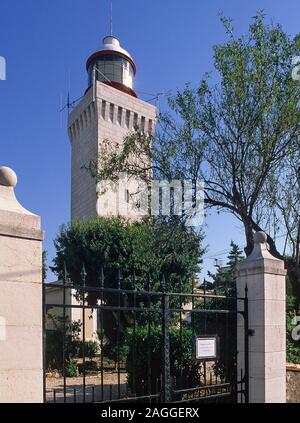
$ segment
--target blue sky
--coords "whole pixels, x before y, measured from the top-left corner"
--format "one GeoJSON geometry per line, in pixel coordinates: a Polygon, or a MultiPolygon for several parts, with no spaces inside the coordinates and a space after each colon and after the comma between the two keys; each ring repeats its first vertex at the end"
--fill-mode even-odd
{"type": "MultiPolygon", "coordinates": [[[[72,99],[79,98],[87,87],[86,58],[101,44],[101,40],[109,32],[109,0],[1,0],[0,11],[0,56],[5,57],[7,65],[7,81],[0,81],[0,165],[10,166],[16,171],[19,181],[16,191],[19,201],[29,210],[42,216],[43,228],[46,232],[44,247],[52,258],[54,254],[53,240],[61,224],[68,222],[70,215],[70,148],[66,128],[66,116],[59,113],[61,95],[66,100],[69,75],[72,99]]],[[[287,32],[294,34],[299,31],[299,19],[300,5],[299,0],[212,0],[208,1],[194,0],[114,0],[114,34],[120,38],[123,47],[130,51],[136,62],[138,70],[136,84],[137,90],[150,93],[174,91],[183,87],[186,81],[196,85],[205,72],[212,70],[212,45],[225,41],[225,34],[217,14],[222,11],[234,20],[233,26],[241,33],[246,30],[251,18],[258,9],[264,9],[270,19],[281,23],[287,32]]],[[[214,258],[219,252],[228,249],[231,238],[243,246],[244,242],[243,232],[237,221],[227,215],[213,216],[206,220],[207,243],[210,247],[205,262],[205,270],[212,268],[214,258]]]]}

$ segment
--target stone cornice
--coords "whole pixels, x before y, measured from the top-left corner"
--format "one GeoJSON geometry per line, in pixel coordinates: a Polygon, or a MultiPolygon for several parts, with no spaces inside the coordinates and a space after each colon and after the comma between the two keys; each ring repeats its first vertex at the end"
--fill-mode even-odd
{"type": "Polygon", "coordinates": [[[237,272],[237,276],[239,277],[248,276],[253,276],[258,274],[262,275],[262,271],[264,275],[265,274],[278,275],[286,276],[287,272],[285,268],[279,268],[275,266],[271,266],[262,264],[254,267],[250,268],[239,269],[237,272]]]}
{"type": "Polygon", "coordinates": [[[238,263],[237,270],[237,276],[250,276],[259,274],[263,275],[264,274],[280,275],[285,276],[287,272],[284,267],[284,262],[278,259],[271,255],[267,248],[267,243],[266,245],[267,238],[266,234],[262,232],[257,232],[254,236],[254,248],[252,252],[248,258],[238,263]]]}
{"type": "Polygon", "coordinates": [[[13,227],[0,224],[0,236],[4,236],[9,237],[18,238],[31,240],[42,241],[44,240],[44,232],[40,230],[36,229],[27,229],[23,227],[13,227]]]}

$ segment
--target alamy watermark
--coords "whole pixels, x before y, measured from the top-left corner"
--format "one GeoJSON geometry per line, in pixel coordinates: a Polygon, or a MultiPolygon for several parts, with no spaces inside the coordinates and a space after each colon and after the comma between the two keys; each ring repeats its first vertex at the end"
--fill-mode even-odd
{"type": "Polygon", "coordinates": [[[203,224],[204,216],[204,184],[202,181],[178,180],[152,180],[149,185],[144,181],[135,177],[128,177],[126,173],[120,173],[117,181],[105,180],[97,184],[97,214],[107,216],[120,215],[135,218],[142,218],[148,216],[177,216],[182,217],[185,221],[187,226],[197,227],[203,224]]]}
{"type": "Polygon", "coordinates": [[[4,57],[0,56],[0,81],[2,80],[6,80],[6,61],[4,57]]]}
{"type": "MultiPolygon", "coordinates": [[[[300,56],[293,56],[292,59],[292,79],[295,81],[300,81],[300,56]]],[[[300,316],[295,316],[293,319],[292,323],[294,327],[291,333],[291,336],[294,341],[299,341],[300,339],[300,316]]],[[[298,108],[300,108],[300,102],[298,102],[298,108]]]]}
{"type": "MultiPolygon", "coordinates": [[[[292,79],[295,81],[300,81],[300,56],[293,56],[292,59],[292,79]]],[[[297,104],[297,109],[300,109],[300,100],[297,104]]]]}
{"type": "Polygon", "coordinates": [[[293,65],[292,72],[292,79],[296,81],[300,81],[300,56],[293,56],[292,59],[292,67],[293,65]]]}
{"type": "Polygon", "coordinates": [[[300,316],[295,316],[293,319],[292,323],[294,326],[294,327],[291,333],[291,336],[294,341],[299,341],[300,339],[300,316]]]}

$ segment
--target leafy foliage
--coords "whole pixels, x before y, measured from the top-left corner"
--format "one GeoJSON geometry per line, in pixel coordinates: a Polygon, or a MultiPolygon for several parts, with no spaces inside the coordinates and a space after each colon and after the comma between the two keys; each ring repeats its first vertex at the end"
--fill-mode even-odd
{"type": "MultiPolygon", "coordinates": [[[[150,382],[152,393],[156,393],[159,385],[162,371],[162,330],[161,325],[138,326],[134,329],[131,328],[127,330],[123,351],[124,356],[127,356],[126,363],[126,368],[128,376],[128,384],[130,388],[138,394],[143,394],[143,389],[148,387],[150,382]]],[[[178,379],[182,387],[192,387],[199,380],[199,374],[200,364],[195,361],[193,355],[193,333],[191,328],[187,327],[183,327],[181,331],[177,326],[170,327],[170,360],[171,376],[178,379]]]]}
{"type": "Polygon", "coordinates": [[[65,366],[66,374],[67,377],[76,377],[78,374],[78,369],[76,360],[70,360],[68,361],[67,361],[65,366]]]}
{"type": "Polygon", "coordinates": [[[84,350],[85,352],[85,356],[89,358],[91,360],[98,354],[99,350],[99,346],[98,342],[89,340],[91,341],[86,341],[84,350]]]}
{"type": "MultiPolygon", "coordinates": [[[[70,279],[77,285],[82,284],[82,265],[85,264],[87,274],[86,279],[86,285],[93,287],[99,287],[101,282],[101,268],[104,267],[105,283],[105,288],[117,288],[120,283],[121,288],[132,290],[134,287],[139,291],[150,288],[155,291],[160,290],[162,275],[166,276],[166,291],[175,292],[191,289],[191,281],[199,270],[204,250],[201,245],[203,235],[194,231],[175,219],[167,220],[162,220],[147,219],[141,222],[129,222],[121,218],[97,218],[82,223],[78,222],[73,222],[63,227],[55,242],[57,253],[53,269],[62,279],[66,263],[70,279]],[[135,276],[133,281],[133,270],[135,276]]],[[[118,344],[118,340],[122,345],[126,328],[132,326],[132,313],[122,312],[119,317],[114,311],[106,310],[103,316],[103,326],[106,339],[105,346],[105,353],[108,358],[117,359],[114,347],[118,344]]],[[[90,292],[87,297],[88,302],[92,307],[100,298],[108,306],[124,306],[128,307],[133,305],[133,295],[123,295],[119,297],[116,293],[105,292],[102,299],[100,292],[90,292]]],[[[142,312],[139,316],[140,325],[147,320],[147,314],[142,312]]],[[[146,300],[141,294],[138,299],[138,305],[142,307],[146,300]]],[[[153,307],[155,302],[153,298],[153,307]]]]}
{"type": "Polygon", "coordinates": [[[209,272],[209,276],[213,279],[213,285],[214,293],[220,297],[214,298],[207,298],[197,299],[196,308],[204,310],[214,310],[214,313],[206,312],[202,314],[196,313],[194,319],[195,326],[203,333],[218,334],[221,347],[219,359],[215,364],[214,369],[219,376],[228,378],[227,380],[234,376],[234,358],[236,347],[236,290],[236,277],[237,265],[244,258],[242,253],[237,244],[231,241],[231,249],[228,256],[227,266],[223,267],[218,266],[216,274],[209,272]],[[218,310],[231,310],[233,313],[227,314],[217,313],[218,310]],[[226,343],[226,349],[224,346],[226,343]]]}
{"type": "MultiPolygon", "coordinates": [[[[60,316],[57,316],[54,310],[49,310],[47,314],[48,326],[51,324],[52,328],[46,330],[46,368],[48,369],[62,371],[63,369],[63,350],[64,348],[65,362],[65,368],[67,376],[71,377],[75,377],[78,371],[76,358],[79,358],[83,356],[83,342],[80,338],[81,328],[82,325],[80,321],[70,321],[67,317],[64,322],[64,318],[60,316]]],[[[84,350],[85,356],[92,360],[97,354],[99,350],[99,344],[95,341],[85,341],[84,350]]]]}
{"type": "Polygon", "coordinates": [[[296,341],[292,339],[292,332],[295,326],[294,325],[294,319],[297,314],[295,308],[295,299],[291,296],[287,296],[287,313],[286,317],[287,325],[287,346],[286,344],[287,352],[287,362],[298,364],[300,364],[300,341],[296,341]]]}
{"type": "Polygon", "coordinates": [[[192,276],[198,272],[204,250],[201,246],[203,235],[185,227],[182,223],[175,220],[160,220],[148,219],[142,222],[129,222],[121,218],[97,218],[80,223],[76,221],[62,227],[60,232],[55,241],[55,245],[57,253],[52,270],[56,272],[59,278],[63,278],[65,263],[70,279],[77,284],[82,284],[82,277],[81,273],[83,264],[85,264],[87,275],[86,283],[90,286],[99,286],[101,275],[101,267],[104,267],[107,286],[117,287],[116,270],[122,269],[123,279],[134,270],[137,278],[137,288],[142,288],[150,273],[156,288],[160,285],[160,277],[164,274],[171,290],[179,289],[179,279],[186,282],[192,276]]]}
{"type": "Polygon", "coordinates": [[[80,321],[71,321],[67,318],[64,325],[64,320],[62,316],[57,316],[53,310],[48,310],[47,317],[48,325],[52,325],[52,328],[46,330],[46,368],[49,369],[61,371],[63,368],[64,363],[63,358],[63,349],[64,347],[65,360],[65,364],[69,363],[78,353],[80,346],[80,337],[81,325],[80,321]]]}
{"type": "Polygon", "coordinates": [[[238,245],[231,241],[230,245],[231,249],[228,256],[228,260],[226,266],[218,266],[216,274],[211,273],[213,272],[208,272],[208,275],[212,278],[216,292],[223,294],[224,292],[228,292],[228,290],[235,292],[236,282],[236,275],[237,265],[240,261],[244,259],[243,254],[238,245]]]}

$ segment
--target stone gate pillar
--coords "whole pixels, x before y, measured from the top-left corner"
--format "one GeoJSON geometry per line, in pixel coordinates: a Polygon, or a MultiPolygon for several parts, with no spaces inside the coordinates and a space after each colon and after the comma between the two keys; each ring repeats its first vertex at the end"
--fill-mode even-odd
{"type": "Polygon", "coordinates": [[[17,177],[11,169],[3,167],[0,171],[0,403],[14,403],[43,402],[42,337],[42,246],[43,234],[41,230],[40,217],[30,213],[19,204],[13,192],[17,182],[17,177]]]}
{"type": "MultiPolygon", "coordinates": [[[[272,256],[267,249],[267,237],[265,233],[259,232],[254,235],[255,246],[252,254],[238,265],[237,280],[237,297],[244,297],[246,284],[248,288],[249,327],[251,336],[249,336],[249,403],[286,403],[286,291],[284,262],[272,256]]],[[[238,367],[239,375],[241,369],[245,370],[244,361],[245,348],[244,335],[244,324],[242,316],[238,316],[238,367]]],[[[239,301],[239,310],[243,309],[242,301],[239,301]]]]}

